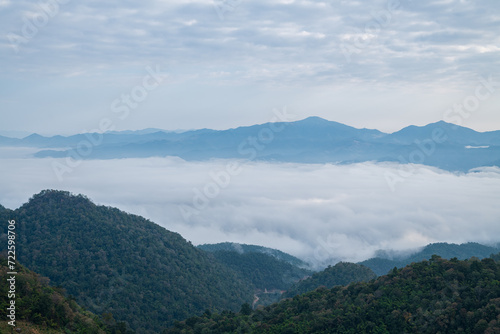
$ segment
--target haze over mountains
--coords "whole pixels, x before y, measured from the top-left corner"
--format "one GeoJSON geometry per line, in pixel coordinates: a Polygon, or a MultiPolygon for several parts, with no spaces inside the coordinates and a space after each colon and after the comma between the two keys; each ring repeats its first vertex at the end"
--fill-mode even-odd
{"type": "Polygon", "coordinates": [[[205,160],[213,158],[226,158],[284,162],[311,163],[333,163],[342,164],[371,161],[386,162],[414,163],[437,167],[449,171],[467,171],[476,167],[491,166],[500,166],[500,131],[481,132],[441,121],[423,126],[410,126],[391,134],[369,129],[359,129],[317,117],[310,117],[300,121],[269,123],[226,130],[215,130],[205,129],[180,132],[149,129],[138,131],[111,132],[103,134],[82,134],[66,137],[61,136],[45,137],[35,134],[21,139],[0,137],[0,146],[34,147],[40,149],[33,156],[40,158],[50,157],[57,158],[69,156],[76,159],[144,158],[151,157],[176,156],[186,160],[205,160]]]}

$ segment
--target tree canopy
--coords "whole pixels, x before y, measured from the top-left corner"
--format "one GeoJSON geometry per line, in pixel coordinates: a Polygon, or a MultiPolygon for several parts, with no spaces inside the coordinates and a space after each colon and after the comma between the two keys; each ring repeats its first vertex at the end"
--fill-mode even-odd
{"type": "Polygon", "coordinates": [[[500,265],[490,258],[482,260],[446,260],[434,255],[430,260],[412,264],[402,269],[396,268],[389,273],[370,282],[360,282],[328,289],[323,288],[285,300],[273,305],[253,311],[249,314],[226,312],[195,317],[179,322],[164,332],[168,334],[189,333],[223,333],[227,332],[242,333],[415,333],[500,333],[500,265]]]}
{"type": "MultiPolygon", "coordinates": [[[[53,284],[62,286],[80,304],[96,314],[112,314],[115,320],[126,322],[129,327],[141,333],[156,333],[175,320],[181,320],[194,314],[201,314],[205,309],[238,311],[242,303],[253,301],[253,289],[234,272],[213,260],[209,255],[193,246],[178,234],[169,231],[141,217],[125,213],[117,209],[96,205],[82,195],[73,195],[65,191],[46,190],[32,197],[29,202],[9,214],[16,222],[18,260],[27,267],[49,278],[53,284]]],[[[6,245],[7,224],[1,224],[2,242],[6,245]]]]}

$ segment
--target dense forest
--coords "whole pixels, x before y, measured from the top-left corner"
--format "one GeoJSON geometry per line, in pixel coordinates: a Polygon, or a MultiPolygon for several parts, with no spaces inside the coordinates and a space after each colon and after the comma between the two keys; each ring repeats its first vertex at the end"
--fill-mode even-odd
{"type": "Polygon", "coordinates": [[[293,296],[308,292],[320,287],[333,288],[334,286],[345,285],[355,282],[367,281],[376,278],[376,274],[370,269],[362,265],[350,263],[340,262],[334,266],[330,266],[323,271],[315,273],[310,277],[295,284],[283,295],[284,298],[295,297],[293,296]]]}
{"type": "MultiPolygon", "coordinates": [[[[13,219],[13,215],[12,211],[8,209],[1,205],[0,206],[0,220],[2,223],[1,225],[7,225],[9,220],[13,219]]],[[[2,229],[1,233],[5,232],[2,229]]]]}
{"type": "Polygon", "coordinates": [[[262,253],[256,252],[245,253],[241,254],[234,251],[217,251],[212,253],[215,258],[223,264],[234,270],[250,281],[256,289],[265,290],[285,290],[291,287],[292,284],[312,274],[311,271],[297,267],[287,262],[278,259],[270,255],[262,253]]]}
{"type": "MultiPolygon", "coordinates": [[[[67,333],[87,333],[91,334],[117,333],[126,333],[119,330],[121,325],[113,323],[104,324],[96,315],[84,310],[72,299],[66,297],[63,289],[50,287],[47,278],[42,277],[20,265],[16,263],[15,287],[16,327],[23,329],[27,332],[40,333],[50,332],[67,333]]],[[[10,332],[12,328],[7,323],[7,309],[11,299],[8,298],[9,285],[7,281],[8,276],[7,259],[0,255],[0,332],[10,332]]]]}
{"type": "Polygon", "coordinates": [[[419,251],[408,255],[401,255],[397,253],[384,251],[379,251],[376,257],[361,262],[359,263],[370,268],[378,275],[384,275],[394,268],[394,267],[401,268],[413,262],[417,262],[430,259],[432,255],[438,255],[443,258],[448,259],[455,258],[462,260],[474,257],[481,259],[489,257],[491,254],[498,253],[500,250],[498,247],[487,246],[470,242],[462,244],[438,243],[429,244],[419,251]]]}
{"type": "MultiPolygon", "coordinates": [[[[476,258],[465,260],[454,258],[449,260],[429,255],[432,250],[445,255],[456,254],[461,257],[471,254],[484,255],[491,248],[473,243],[462,245],[434,244],[411,256],[395,259],[380,257],[367,263],[385,265],[429,257],[427,261],[413,263],[401,269],[393,267],[386,275],[378,277],[372,270],[360,264],[339,263],[315,274],[305,269],[302,261],[279,251],[257,246],[226,243],[194,247],[179,235],[171,232],[141,217],[124,213],[117,209],[96,205],[84,196],[61,191],[47,190],[32,197],[28,203],[13,211],[0,206],[1,221],[16,219],[16,251],[20,262],[18,279],[20,312],[19,317],[25,326],[38,326],[34,332],[53,333],[157,333],[166,328],[165,333],[306,333],[313,332],[336,333],[377,333],[410,332],[433,333],[500,333],[500,264],[500,253],[481,261],[476,258]],[[283,298],[281,302],[268,305],[283,298]]],[[[0,317],[5,318],[6,304],[5,259],[0,264],[0,317]]],[[[7,224],[1,224],[0,243],[7,244],[7,224]]],[[[7,327],[0,321],[0,334],[7,327]]]]}
{"type": "MultiPolygon", "coordinates": [[[[141,333],[156,333],[169,324],[195,314],[200,314],[206,309],[213,311],[230,310],[237,311],[243,303],[253,301],[253,289],[247,282],[243,282],[236,273],[213,260],[208,254],[194,247],[179,235],[168,231],[144,218],[124,213],[117,209],[96,205],[82,195],[74,196],[67,192],[47,190],[32,197],[28,203],[14,211],[2,210],[1,217],[16,220],[17,246],[18,261],[31,270],[50,278],[52,284],[62,286],[81,305],[96,314],[110,314],[119,322],[126,322],[131,329],[141,333]]],[[[6,244],[6,224],[2,224],[0,242],[6,244]]]]}
{"type": "Polygon", "coordinates": [[[279,303],[253,311],[247,307],[243,307],[239,312],[206,313],[202,316],[189,318],[164,331],[165,334],[191,333],[354,333],[485,333],[500,333],[500,265],[491,258],[481,260],[446,260],[434,255],[430,260],[412,264],[402,269],[394,269],[388,274],[369,282],[360,282],[328,289],[320,288],[312,292],[284,300],[279,303]]]}
{"type": "Polygon", "coordinates": [[[298,258],[291,255],[278,250],[266,247],[256,245],[240,244],[239,243],[223,242],[224,243],[210,244],[205,244],[197,246],[198,248],[208,252],[227,251],[234,251],[240,254],[253,253],[260,253],[272,256],[279,260],[287,262],[293,265],[298,267],[305,268],[310,265],[298,258]]]}

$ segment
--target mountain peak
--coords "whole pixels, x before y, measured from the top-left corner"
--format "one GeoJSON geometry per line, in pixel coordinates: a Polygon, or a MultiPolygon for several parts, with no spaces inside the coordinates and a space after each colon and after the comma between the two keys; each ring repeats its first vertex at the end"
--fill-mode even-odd
{"type": "Polygon", "coordinates": [[[464,131],[468,133],[479,133],[472,129],[455,124],[446,122],[446,121],[441,120],[436,122],[423,125],[410,125],[398,131],[393,133],[393,135],[404,134],[411,134],[413,135],[427,131],[439,128],[446,131],[455,131],[459,130],[462,132],[464,131]]]}
{"type": "Polygon", "coordinates": [[[40,135],[36,133],[34,133],[30,135],[23,138],[24,139],[36,139],[45,138],[45,137],[40,135]]]}
{"type": "MultiPolygon", "coordinates": [[[[165,326],[173,325],[174,321],[188,318],[192,314],[201,314],[205,308],[236,311],[244,302],[252,300],[253,289],[248,280],[239,277],[238,273],[228,267],[213,261],[208,255],[196,249],[179,235],[141,217],[125,213],[115,208],[93,205],[84,195],[74,195],[67,191],[45,190],[36,195],[20,209],[15,210],[13,216],[24,223],[16,226],[16,233],[30,237],[23,241],[23,249],[18,259],[29,268],[50,279],[56,285],[60,285],[78,300],[82,300],[82,306],[95,313],[112,312],[117,322],[126,321],[131,329],[139,333],[160,333],[165,326]]],[[[6,233],[7,229],[5,223],[2,233],[6,233]]]]}
{"type": "Polygon", "coordinates": [[[327,123],[331,122],[327,120],[317,116],[310,116],[298,122],[306,122],[313,123],[311,122],[320,123],[327,123]]]}
{"type": "Polygon", "coordinates": [[[54,205],[61,206],[64,202],[73,205],[77,203],[87,205],[93,206],[94,204],[89,198],[85,196],[80,194],[76,195],[69,192],[70,191],[65,191],[50,189],[46,189],[37,194],[33,195],[30,199],[30,201],[24,205],[47,203],[50,205],[54,205]]]}
{"type": "Polygon", "coordinates": [[[310,126],[336,127],[339,128],[351,129],[355,129],[353,127],[339,122],[333,121],[328,120],[317,116],[311,116],[304,119],[297,121],[291,123],[310,126]]]}
{"type": "Polygon", "coordinates": [[[452,123],[447,122],[442,120],[432,123],[429,124],[423,127],[433,127],[438,126],[444,128],[449,128],[458,129],[458,128],[470,130],[476,132],[475,130],[468,128],[452,123]]]}
{"type": "Polygon", "coordinates": [[[63,197],[68,198],[73,197],[76,195],[72,195],[69,191],[56,190],[52,189],[46,189],[44,190],[43,190],[39,193],[34,195],[33,197],[35,198],[52,197],[54,196],[59,197],[63,197]]]}

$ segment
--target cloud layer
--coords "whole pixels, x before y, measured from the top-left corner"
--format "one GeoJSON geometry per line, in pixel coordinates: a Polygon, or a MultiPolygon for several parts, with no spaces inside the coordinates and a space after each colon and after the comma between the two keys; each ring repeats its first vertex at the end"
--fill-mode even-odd
{"type": "Polygon", "coordinates": [[[438,241],[457,242],[476,241],[486,243],[497,242],[500,234],[500,208],[497,204],[500,193],[500,168],[484,168],[468,174],[455,174],[421,166],[414,167],[392,192],[385,178],[386,172],[401,173],[401,168],[408,168],[396,164],[312,165],[296,164],[242,163],[235,169],[227,169],[236,161],[186,162],[177,158],[128,159],[82,162],[62,183],[58,181],[52,169],[53,159],[13,159],[3,159],[0,169],[0,204],[15,209],[31,196],[45,188],[61,189],[88,195],[95,203],[114,206],[131,213],[142,215],[172,231],[176,231],[195,244],[228,241],[262,245],[279,249],[318,264],[333,263],[340,260],[358,261],[371,257],[377,249],[405,250],[438,241]],[[228,170],[236,171],[231,175],[228,170]]]}
{"type": "MultiPolygon", "coordinates": [[[[87,1],[47,0],[43,2],[5,0],[0,2],[0,55],[1,59],[0,99],[6,111],[2,130],[21,130],[57,133],[63,131],[75,132],[94,125],[109,112],[112,101],[135,86],[144,75],[146,67],[159,65],[169,76],[169,80],[137,108],[137,115],[123,123],[122,129],[158,126],[168,129],[209,127],[222,128],[267,121],[267,112],[274,107],[289,106],[301,117],[315,115],[358,126],[369,126],[392,132],[411,123],[425,124],[441,119],[443,110],[470,93],[481,77],[500,72],[500,3],[496,1],[436,0],[423,2],[404,0],[348,1],[338,0],[326,2],[302,0],[245,1],[241,0],[135,1],[87,1]]],[[[478,129],[499,129],[500,119],[492,101],[468,124],[478,129]]]]}
{"type": "Polygon", "coordinates": [[[40,73],[62,73],[68,76],[102,73],[114,63],[143,66],[145,59],[181,65],[184,77],[188,75],[187,68],[202,80],[224,77],[235,82],[246,80],[283,82],[308,80],[315,84],[322,80],[326,81],[365,80],[397,78],[402,81],[419,79],[429,82],[439,77],[448,80],[466,73],[490,74],[492,64],[499,66],[498,29],[500,25],[500,5],[493,0],[479,2],[460,0],[418,2],[402,0],[379,0],[366,3],[359,1],[337,1],[323,2],[302,0],[280,1],[205,0],[171,1],[150,0],[139,3],[131,1],[109,1],[105,3],[94,1],[79,2],[52,0],[53,8],[28,1],[6,1],[2,3],[2,29],[5,33],[2,48],[10,61],[16,60],[14,54],[5,52],[16,44],[8,33],[23,36],[23,27],[30,22],[37,28],[19,46],[18,60],[23,64],[25,70],[40,73]],[[29,63],[22,60],[32,59],[33,52],[40,63],[29,63]]]}

